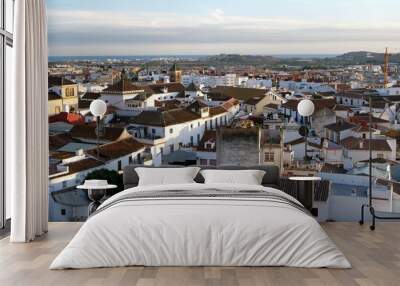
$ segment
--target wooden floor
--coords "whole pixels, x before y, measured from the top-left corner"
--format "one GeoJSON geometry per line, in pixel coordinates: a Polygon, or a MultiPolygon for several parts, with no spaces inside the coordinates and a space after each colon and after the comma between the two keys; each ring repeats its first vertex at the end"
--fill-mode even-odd
{"type": "Polygon", "coordinates": [[[66,285],[70,286],[105,285],[133,285],[142,286],[165,285],[169,286],[190,285],[218,285],[235,286],[287,285],[291,286],[304,285],[380,285],[385,286],[400,285],[400,223],[379,223],[375,232],[371,232],[367,225],[361,226],[355,223],[324,223],[323,227],[344,253],[353,265],[353,269],[348,270],[316,269],[302,269],[278,267],[185,267],[166,268],[162,267],[133,267],[102,269],[50,271],[47,267],[82,225],[78,223],[51,223],[48,235],[30,244],[10,244],[7,238],[0,241],[0,286],[7,286],[27,285],[32,286],[38,285],[43,286],[48,285],[57,286],[66,285]]]}

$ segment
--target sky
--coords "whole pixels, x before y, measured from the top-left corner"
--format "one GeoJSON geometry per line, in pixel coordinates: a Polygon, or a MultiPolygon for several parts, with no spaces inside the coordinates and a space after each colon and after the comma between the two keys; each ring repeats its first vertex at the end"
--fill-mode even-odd
{"type": "Polygon", "coordinates": [[[350,51],[372,51],[383,52],[385,47],[389,47],[392,52],[400,52],[400,0],[226,0],[151,0],[47,0],[49,48],[51,56],[123,55],[195,55],[227,53],[272,55],[277,54],[339,54],[350,51]]]}

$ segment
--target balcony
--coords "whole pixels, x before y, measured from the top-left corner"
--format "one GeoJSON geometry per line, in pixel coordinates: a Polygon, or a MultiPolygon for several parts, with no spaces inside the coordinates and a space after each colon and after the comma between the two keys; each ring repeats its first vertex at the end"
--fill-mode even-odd
{"type": "Polygon", "coordinates": [[[151,134],[143,135],[145,134],[137,134],[134,138],[138,141],[144,144],[154,145],[163,144],[167,141],[166,140],[165,137],[158,136],[151,134]]]}
{"type": "Polygon", "coordinates": [[[319,162],[311,161],[294,161],[290,163],[285,163],[283,167],[284,167],[284,171],[288,173],[305,172],[319,172],[321,165],[319,162]]]}

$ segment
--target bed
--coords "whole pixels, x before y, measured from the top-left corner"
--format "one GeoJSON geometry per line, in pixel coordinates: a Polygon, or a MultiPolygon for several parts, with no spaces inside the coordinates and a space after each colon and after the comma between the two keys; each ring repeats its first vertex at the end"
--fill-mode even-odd
{"type": "Polygon", "coordinates": [[[68,245],[51,264],[50,269],[113,267],[141,265],[146,266],[282,266],[316,268],[322,267],[337,268],[351,268],[350,263],[323,230],[317,222],[299,202],[291,196],[275,188],[258,185],[205,183],[187,183],[183,184],[169,184],[146,186],[132,186],[108,199],[100,207],[86,222],[68,245]]]}

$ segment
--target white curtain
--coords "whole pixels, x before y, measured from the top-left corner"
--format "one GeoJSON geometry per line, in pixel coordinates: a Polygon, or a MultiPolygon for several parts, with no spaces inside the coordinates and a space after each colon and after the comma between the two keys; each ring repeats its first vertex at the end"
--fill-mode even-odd
{"type": "Polygon", "coordinates": [[[10,242],[28,242],[47,232],[48,222],[48,127],[47,104],[48,91],[47,66],[47,20],[45,4],[45,0],[16,0],[15,5],[15,23],[13,85],[13,94],[6,98],[7,113],[6,120],[6,187],[10,188],[11,198],[11,233],[10,242]]]}

